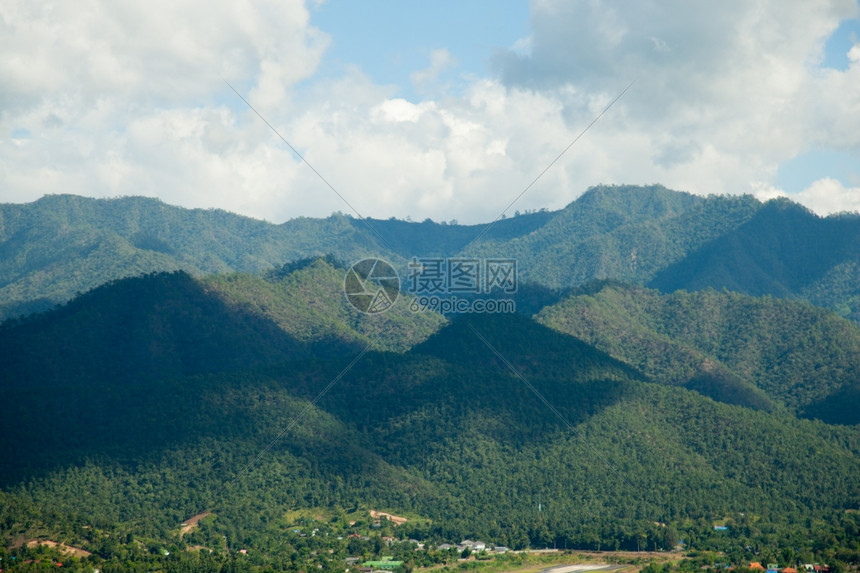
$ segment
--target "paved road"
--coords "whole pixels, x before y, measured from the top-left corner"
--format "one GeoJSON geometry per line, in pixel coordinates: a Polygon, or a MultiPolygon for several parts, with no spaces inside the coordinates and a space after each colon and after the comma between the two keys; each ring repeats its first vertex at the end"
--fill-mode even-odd
{"type": "Polygon", "coordinates": [[[577,573],[595,571],[613,571],[621,568],[624,566],[611,564],[575,564],[573,565],[564,565],[554,566],[543,570],[539,573],[577,573]]]}

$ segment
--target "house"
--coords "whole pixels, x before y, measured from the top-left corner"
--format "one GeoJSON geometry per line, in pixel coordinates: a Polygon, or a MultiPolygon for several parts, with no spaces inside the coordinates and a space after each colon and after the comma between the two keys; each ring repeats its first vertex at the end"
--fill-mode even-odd
{"type": "Polygon", "coordinates": [[[508,547],[504,546],[494,546],[493,550],[491,550],[495,553],[505,553],[511,550],[508,547]]]}
{"type": "Polygon", "coordinates": [[[765,571],[765,567],[762,566],[760,562],[751,562],[749,566],[750,569],[758,571],[765,571]]]}
{"type": "Polygon", "coordinates": [[[473,552],[475,543],[474,541],[467,539],[460,542],[460,544],[455,547],[458,552],[462,552],[468,549],[471,552],[473,552]]]}
{"type": "Polygon", "coordinates": [[[454,548],[454,546],[450,544],[446,543],[437,546],[437,550],[443,551],[448,550],[454,548]]]}
{"type": "Polygon", "coordinates": [[[480,552],[486,550],[487,547],[485,543],[481,541],[477,541],[473,544],[472,551],[476,552],[480,552]]]}
{"type": "Polygon", "coordinates": [[[781,573],[798,573],[797,569],[796,569],[792,567],[786,567],[781,570],[781,573]]]}

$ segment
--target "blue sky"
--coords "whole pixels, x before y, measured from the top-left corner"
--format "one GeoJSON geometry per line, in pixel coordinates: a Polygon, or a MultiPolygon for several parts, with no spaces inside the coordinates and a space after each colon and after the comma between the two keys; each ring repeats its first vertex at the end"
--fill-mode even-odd
{"type": "Polygon", "coordinates": [[[860,159],[856,154],[830,149],[815,149],[780,164],[777,179],[777,186],[791,194],[799,193],[821,178],[828,177],[838,180],[845,186],[860,187],[860,159]]]}
{"type": "MultiPolygon", "coordinates": [[[[483,2],[397,2],[389,0],[371,0],[363,2],[332,0],[311,9],[311,23],[332,36],[332,42],[320,66],[320,75],[339,76],[348,66],[357,66],[378,84],[395,86],[394,95],[414,101],[420,100],[425,94],[415,88],[409,76],[415,71],[428,67],[432,50],[446,49],[457,63],[440,74],[438,81],[452,89],[463,87],[463,77],[493,75],[492,54],[515,47],[519,41],[529,36],[529,2],[506,0],[495,2],[491,11],[483,2]]],[[[779,164],[776,185],[790,195],[800,192],[819,179],[830,177],[847,186],[860,187],[860,155],[818,147],[779,164]]],[[[847,53],[860,39],[860,19],[845,19],[825,42],[820,69],[848,70],[850,62],[847,53]]]]}
{"type": "MultiPolygon", "coordinates": [[[[777,179],[777,186],[790,193],[799,193],[821,178],[830,177],[840,181],[845,186],[860,187],[860,154],[821,148],[817,148],[780,164],[777,179]]],[[[860,41],[860,19],[843,20],[839,26],[827,39],[821,68],[843,71],[848,69],[850,61],[846,53],[860,41]]]]}
{"type": "Polygon", "coordinates": [[[433,50],[446,49],[457,62],[440,75],[440,82],[462,87],[461,76],[484,76],[491,73],[490,62],[492,55],[498,51],[511,48],[519,40],[528,36],[529,2],[522,0],[499,0],[490,4],[475,1],[401,2],[389,0],[373,0],[363,1],[333,0],[311,8],[311,23],[331,36],[332,42],[325,55],[319,70],[320,75],[341,76],[347,66],[359,66],[376,84],[397,86],[396,95],[415,101],[424,95],[413,86],[410,76],[413,72],[429,67],[433,50]]]}
{"type": "Polygon", "coordinates": [[[494,219],[631,81],[634,85],[511,209],[562,208],[594,184],[656,184],[700,194],[751,193],[764,200],[785,194],[821,214],[860,208],[860,6],[856,0],[775,0],[692,3],[682,0],[434,2],[261,0],[214,5],[196,0],[133,0],[122,4],[95,0],[85,12],[66,5],[11,0],[0,7],[7,32],[0,36],[0,201],[31,201],[51,192],[93,196],[146,195],[188,207],[216,207],[274,221],[352,211],[221,80],[228,80],[362,215],[475,222],[494,219]]]}
{"type": "Polygon", "coordinates": [[[847,56],[848,51],[860,40],[860,20],[854,19],[847,19],[840,22],[839,26],[828,38],[825,44],[825,49],[824,58],[821,64],[823,68],[829,68],[843,71],[848,69],[850,61],[847,56]]]}

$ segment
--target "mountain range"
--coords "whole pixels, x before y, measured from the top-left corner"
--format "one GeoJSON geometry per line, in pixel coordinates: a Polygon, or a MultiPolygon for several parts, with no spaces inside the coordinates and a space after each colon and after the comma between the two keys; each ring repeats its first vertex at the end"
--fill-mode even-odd
{"type": "Polygon", "coordinates": [[[302,258],[330,255],[348,264],[369,256],[387,259],[405,274],[407,262],[417,257],[498,257],[518,260],[520,282],[556,290],[576,287],[594,280],[612,279],[666,291],[726,288],[739,293],[805,300],[858,322],[860,314],[860,214],[845,214],[821,217],[783,198],[763,203],[749,196],[699,196],[660,187],[604,186],[592,188],[563,210],[535,212],[502,219],[490,226],[354,218],[339,214],[323,219],[298,218],[277,225],[216,210],[182,209],[148,198],[92,199],[66,195],[45,197],[31,204],[0,204],[0,319],[47,309],[110,280],[153,272],[183,270],[195,276],[229,272],[259,273],[302,258]]]}
{"type": "MultiPolygon", "coordinates": [[[[860,332],[856,319],[859,215],[819,217],[784,199],[762,203],[750,197],[700,197],[662,187],[594,187],[562,211],[521,214],[488,226],[350,218],[297,219],[277,226],[218,211],[184,210],[145,198],[101,200],[55,195],[28,205],[0,205],[0,294],[6,320],[0,328],[0,534],[8,547],[46,538],[92,551],[91,564],[105,570],[193,568],[184,557],[202,548],[230,559],[228,570],[342,570],[346,555],[380,556],[391,549],[371,544],[382,533],[436,543],[474,537],[518,549],[551,546],[585,549],[692,548],[722,552],[725,562],[856,563],[860,558],[860,332]],[[363,314],[343,294],[350,263],[368,256],[383,257],[404,273],[413,258],[467,257],[516,259],[520,273],[515,313],[445,315],[415,311],[407,291],[385,313],[363,314]],[[402,525],[368,522],[370,509],[407,517],[402,525]]],[[[23,547],[1,555],[26,557],[23,547]]],[[[447,562],[429,550],[423,559],[447,562]]]]}

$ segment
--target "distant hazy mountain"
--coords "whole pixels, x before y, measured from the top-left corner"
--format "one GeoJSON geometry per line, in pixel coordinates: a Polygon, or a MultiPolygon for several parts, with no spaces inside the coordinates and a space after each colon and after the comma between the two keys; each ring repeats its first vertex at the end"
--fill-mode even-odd
{"type": "Polygon", "coordinates": [[[651,279],[656,273],[709,241],[729,232],[751,218],[762,205],[751,197],[704,197],[668,190],[661,186],[644,187],[616,186],[593,188],[551,218],[544,226],[523,237],[500,241],[489,239],[473,248],[485,256],[507,256],[519,258],[522,277],[553,288],[573,287],[594,279],[612,279],[640,284],[651,279]]]}
{"type": "Polygon", "coordinates": [[[152,272],[183,270],[195,276],[228,272],[259,273],[299,259],[330,254],[347,264],[369,256],[387,258],[405,274],[407,262],[414,257],[496,257],[517,260],[520,283],[557,290],[572,288],[593,280],[616,280],[634,284],[645,284],[664,290],[714,288],[808,300],[858,322],[860,312],[860,216],[845,215],[821,218],[784,199],[763,204],[749,196],[698,196],[661,187],[603,186],[591,189],[561,211],[531,213],[502,219],[491,225],[465,225],[369,219],[365,221],[337,214],[325,219],[300,218],[276,225],[216,210],[187,210],[140,197],[100,200],[69,196],[50,196],[26,205],[0,205],[0,319],[45,309],[110,280],[152,272]]]}
{"type": "MultiPolygon", "coordinates": [[[[477,236],[484,227],[369,219],[375,233],[364,221],[341,215],[320,219],[299,218],[277,225],[217,210],[185,209],[167,205],[158,200],[147,198],[93,199],[68,195],[55,195],[27,204],[0,204],[0,319],[46,309],[110,280],[152,272],[182,270],[198,276],[232,271],[258,273],[297,259],[332,254],[344,262],[353,262],[372,255],[402,262],[413,256],[449,256],[477,236]]],[[[500,221],[487,236],[494,237],[518,236],[544,223],[551,214],[537,213],[500,221]]]]}
{"type": "Polygon", "coordinates": [[[152,272],[184,270],[195,275],[235,271],[256,273],[302,257],[336,253],[346,261],[381,251],[372,236],[355,229],[345,217],[335,216],[324,219],[296,219],[284,225],[276,225],[217,210],[184,209],[167,205],[155,199],[136,197],[102,200],[63,195],[45,197],[33,203],[0,205],[0,316],[12,316],[45,309],[110,280],[152,272]]]}

